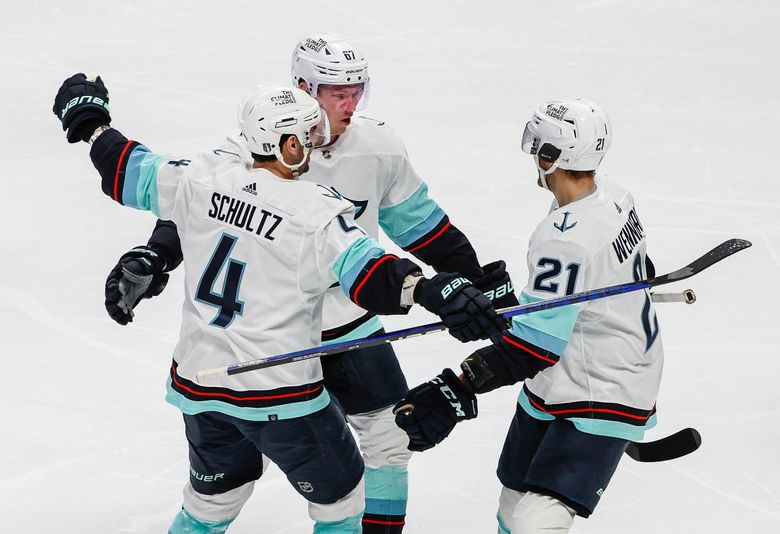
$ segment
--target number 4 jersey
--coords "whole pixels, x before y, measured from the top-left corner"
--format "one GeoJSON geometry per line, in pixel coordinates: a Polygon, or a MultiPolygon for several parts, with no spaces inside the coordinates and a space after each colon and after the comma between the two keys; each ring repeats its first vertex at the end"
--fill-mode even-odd
{"type": "MultiPolygon", "coordinates": [[[[529,357],[545,360],[543,369],[525,382],[518,402],[530,415],[540,419],[565,418],[571,420],[580,431],[634,440],[641,439],[645,430],[655,425],[655,404],[663,366],[663,349],[656,316],[648,291],[642,291],[516,317],[504,341],[517,347],[529,357]]],[[[600,180],[592,193],[560,208],[555,207],[530,237],[528,256],[529,281],[521,295],[521,302],[525,303],[638,280],[645,278],[646,232],[637,215],[632,195],[611,182],[600,180]]]]}
{"type": "Polygon", "coordinates": [[[420,270],[413,262],[390,256],[353,221],[354,206],[331,188],[306,181],[283,179],[263,169],[253,168],[240,157],[241,145],[234,143],[188,160],[161,156],[110,128],[93,143],[91,157],[101,174],[104,192],[126,206],[152,211],[156,216],[176,222],[183,252],[185,269],[185,292],[180,339],[175,349],[167,400],[188,414],[214,410],[250,420],[272,420],[303,416],[325,407],[330,400],[322,385],[320,360],[312,359],[222,378],[214,384],[202,385],[195,382],[196,371],[239,363],[319,345],[325,291],[337,282],[353,302],[379,313],[405,313],[400,304],[401,283],[406,274],[420,270]]]}

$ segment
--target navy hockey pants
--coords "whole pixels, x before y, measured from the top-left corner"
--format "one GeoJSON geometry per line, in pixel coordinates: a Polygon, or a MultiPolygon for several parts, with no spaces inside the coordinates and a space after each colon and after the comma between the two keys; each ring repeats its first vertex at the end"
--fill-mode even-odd
{"type": "Polygon", "coordinates": [[[593,512],[609,482],[628,444],[626,440],[581,432],[569,421],[562,419],[544,421],[533,418],[518,404],[501,454],[497,471],[498,477],[504,486],[519,492],[532,491],[556,498],[576,511],[579,516],[587,517],[593,512]]]}
{"type": "Polygon", "coordinates": [[[331,402],[325,409],[299,418],[262,422],[244,420],[216,412],[206,412],[195,415],[184,415],[186,434],[189,444],[190,480],[195,492],[208,495],[223,493],[258,479],[262,475],[263,453],[282,470],[296,491],[308,501],[316,503],[331,503],[343,497],[356,487],[363,475],[364,465],[355,442],[338,408],[331,402]]]}

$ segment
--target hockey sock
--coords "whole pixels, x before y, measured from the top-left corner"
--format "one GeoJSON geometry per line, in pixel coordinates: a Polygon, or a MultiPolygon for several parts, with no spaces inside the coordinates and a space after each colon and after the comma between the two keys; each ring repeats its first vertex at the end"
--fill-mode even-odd
{"type": "MultiPolygon", "coordinates": [[[[314,527],[313,534],[361,534],[361,515],[354,516],[348,517],[339,521],[316,521],[314,527]]],[[[366,532],[364,529],[362,532],[366,532]]]]}
{"type": "Polygon", "coordinates": [[[233,519],[229,519],[220,521],[209,521],[200,519],[188,513],[186,510],[182,509],[177,515],[168,531],[168,534],[221,534],[225,533],[229,525],[232,523],[233,519]]]}
{"type": "Polygon", "coordinates": [[[377,468],[365,468],[365,479],[366,505],[362,523],[363,527],[363,534],[398,534],[402,532],[405,522],[406,508],[408,493],[408,472],[406,466],[384,466],[377,468]]]}

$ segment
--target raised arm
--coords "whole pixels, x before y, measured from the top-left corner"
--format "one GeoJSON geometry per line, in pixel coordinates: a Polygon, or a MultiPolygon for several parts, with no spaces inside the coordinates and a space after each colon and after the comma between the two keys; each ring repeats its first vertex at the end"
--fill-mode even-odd
{"type": "MultiPolygon", "coordinates": [[[[82,72],[65,80],[56,94],[53,111],[59,119],[70,143],[82,141],[92,144],[90,156],[101,177],[102,191],[121,205],[152,211],[159,216],[161,199],[170,208],[170,197],[175,195],[179,177],[175,171],[168,170],[169,184],[161,189],[157,179],[159,167],[174,163],[179,164],[188,160],[173,161],[153,153],[140,143],[128,139],[118,131],[110,127],[109,99],[108,92],[101,78],[88,79],[82,72]]],[[[181,260],[181,250],[175,224],[170,221],[159,221],[147,245],[134,248],[122,256],[106,281],[106,307],[110,316],[120,324],[127,324],[133,317],[132,309],[141,299],[159,294],[165,286],[168,276],[165,272],[174,268],[181,260]]]]}

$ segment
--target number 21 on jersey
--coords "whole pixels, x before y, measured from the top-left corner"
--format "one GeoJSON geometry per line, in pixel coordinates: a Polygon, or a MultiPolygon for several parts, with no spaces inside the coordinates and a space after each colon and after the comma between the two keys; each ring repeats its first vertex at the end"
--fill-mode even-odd
{"type": "Polygon", "coordinates": [[[564,295],[569,295],[573,294],[576,286],[576,282],[579,271],[580,265],[576,263],[570,263],[565,267],[566,275],[561,278],[562,264],[558,259],[547,257],[542,257],[537,261],[537,266],[545,269],[538,274],[534,280],[533,288],[538,291],[542,291],[554,294],[558,294],[559,287],[561,279],[565,279],[565,291],[564,295]]]}

